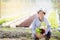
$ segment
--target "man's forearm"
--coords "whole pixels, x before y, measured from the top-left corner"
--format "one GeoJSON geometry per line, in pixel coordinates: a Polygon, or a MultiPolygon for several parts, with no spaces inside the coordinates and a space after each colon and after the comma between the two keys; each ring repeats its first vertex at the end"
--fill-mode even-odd
{"type": "Polygon", "coordinates": [[[46,34],[51,30],[51,26],[49,25],[48,25],[46,30],[45,33],[46,34]]]}

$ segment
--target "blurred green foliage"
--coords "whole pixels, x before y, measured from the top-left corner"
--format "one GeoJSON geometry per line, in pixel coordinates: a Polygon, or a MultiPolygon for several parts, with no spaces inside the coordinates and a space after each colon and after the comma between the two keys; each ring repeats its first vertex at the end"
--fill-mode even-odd
{"type": "Polygon", "coordinates": [[[50,14],[48,18],[49,21],[51,25],[51,28],[58,28],[58,22],[56,12],[57,11],[53,10],[50,12],[50,14]]]}
{"type": "Polygon", "coordinates": [[[9,17],[7,18],[0,18],[0,25],[6,22],[8,22],[16,19],[18,17],[9,17]]]}
{"type": "Polygon", "coordinates": [[[4,18],[2,19],[0,19],[0,26],[1,24],[6,22],[6,19],[4,18]]]}

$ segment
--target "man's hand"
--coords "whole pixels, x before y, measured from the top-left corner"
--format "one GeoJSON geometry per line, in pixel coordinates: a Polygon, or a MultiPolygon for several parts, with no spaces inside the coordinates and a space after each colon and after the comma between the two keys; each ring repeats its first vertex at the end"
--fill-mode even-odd
{"type": "Polygon", "coordinates": [[[44,38],[45,36],[45,34],[42,34],[36,33],[36,37],[40,38],[44,38]]]}
{"type": "Polygon", "coordinates": [[[43,35],[45,36],[47,34],[44,33],[43,35]]]}
{"type": "Polygon", "coordinates": [[[46,34],[44,32],[43,36],[45,37],[46,34]]]}

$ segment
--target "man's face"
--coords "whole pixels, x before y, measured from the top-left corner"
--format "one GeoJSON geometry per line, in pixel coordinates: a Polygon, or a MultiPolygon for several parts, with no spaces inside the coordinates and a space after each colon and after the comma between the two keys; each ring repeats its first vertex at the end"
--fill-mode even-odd
{"type": "Polygon", "coordinates": [[[39,12],[38,16],[39,18],[43,18],[44,17],[44,13],[43,12],[39,12]]]}

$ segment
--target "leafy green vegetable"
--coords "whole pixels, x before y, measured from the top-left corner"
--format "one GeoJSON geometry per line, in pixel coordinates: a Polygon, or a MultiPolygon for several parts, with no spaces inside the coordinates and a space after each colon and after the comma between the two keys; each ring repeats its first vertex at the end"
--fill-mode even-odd
{"type": "Polygon", "coordinates": [[[36,33],[40,33],[41,32],[40,28],[36,28],[35,32],[36,30],[36,33]]]}

